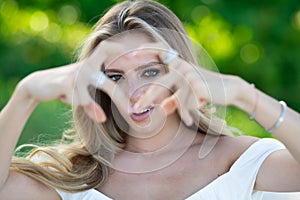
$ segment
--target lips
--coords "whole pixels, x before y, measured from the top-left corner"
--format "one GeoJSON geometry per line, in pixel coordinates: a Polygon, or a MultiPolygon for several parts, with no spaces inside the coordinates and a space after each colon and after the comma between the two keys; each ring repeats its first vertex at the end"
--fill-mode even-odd
{"type": "Polygon", "coordinates": [[[149,106],[151,107],[148,107],[144,109],[140,112],[136,113],[132,113],[130,116],[133,120],[139,122],[143,121],[149,117],[152,112],[154,107],[153,106],[149,106]]]}

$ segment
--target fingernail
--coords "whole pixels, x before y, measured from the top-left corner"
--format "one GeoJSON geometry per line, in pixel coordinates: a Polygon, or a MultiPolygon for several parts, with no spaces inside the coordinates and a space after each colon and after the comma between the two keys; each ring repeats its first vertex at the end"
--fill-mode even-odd
{"type": "Polygon", "coordinates": [[[205,99],[200,99],[199,102],[199,107],[204,107],[202,106],[206,105],[206,103],[207,103],[205,99]]]}
{"type": "Polygon", "coordinates": [[[94,110],[96,117],[96,119],[97,121],[102,123],[106,121],[106,116],[102,109],[101,108],[97,106],[94,110]]]}
{"type": "Polygon", "coordinates": [[[129,58],[136,57],[138,52],[136,51],[134,51],[127,54],[128,59],[129,58]]]}
{"type": "Polygon", "coordinates": [[[206,100],[204,99],[200,99],[200,103],[206,103],[206,100]]]}
{"type": "Polygon", "coordinates": [[[104,123],[106,120],[106,116],[103,116],[99,118],[99,122],[104,123]]]}

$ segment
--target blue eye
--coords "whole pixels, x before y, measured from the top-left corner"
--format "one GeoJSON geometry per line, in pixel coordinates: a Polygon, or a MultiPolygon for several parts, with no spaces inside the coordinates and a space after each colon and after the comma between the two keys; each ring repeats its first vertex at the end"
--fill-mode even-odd
{"type": "Polygon", "coordinates": [[[119,81],[122,77],[123,79],[122,75],[109,75],[108,77],[112,80],[116,82],[119,81]]]}
{"type": "Polygon", "coordinates": [[[148,69],[146,70],[145,70],[143,74],[142,75],[142,76],[149,77],[153,77],[157,76],[160,72],[160,70],[158,69],[148,69]]]}

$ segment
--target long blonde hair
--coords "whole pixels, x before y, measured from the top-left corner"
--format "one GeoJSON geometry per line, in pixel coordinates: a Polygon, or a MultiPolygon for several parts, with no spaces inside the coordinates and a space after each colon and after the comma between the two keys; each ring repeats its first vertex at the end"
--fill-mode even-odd
{"type": "MultiPolygon", "coordinates": [[[[109,96],[100,91],[89,88],[96,102],[100,104],[104,110],[107,116],[107,121],[101,124],[97,123],[89,118],[85,113],[81,107],[75,109],[73,117],[73,132],[74,136],[72,142],[50,146],[42,147],[36,147],[26,158],[18,157],[13,158],[11,168],[27,175],[49,186],[63,191],[72,192],[76,192],[98,187],[104,184],[108,177],[111,168],[110,164],[114,157],[125,146],[125,134],[117,124],[112,114],[111,105],[114,105],[109,96]]],[[[89,56],[99,43],[113,36],[126,31],[141,28],[151,35],[155,35],[160,37],[167,42],[170,47],[178,51],[181,57],[193,64],[197,65],[197,58],[181,22],[169,9],[157,2],[145,0],[139,0],[137,1],[127,1],[117,4],[108,11],[99,21],[95,26],[94,30],[83,46],[79,59],[83,59],[89,56]],[[172,32],[162,30],[164,29],[172,30],[172,32]],[[180,34],[171,34],[174,32],[180,34]]],[[[211,114],[211,109],[207,107],[199,111],[194,111],[194,116],[199,119],[196,127],[199,132],[215,135],[225,134],[229,134],[225,121],[218,118],[211,114]]],[[[63,135],[69,137],[70,133],[63,135]]]]}

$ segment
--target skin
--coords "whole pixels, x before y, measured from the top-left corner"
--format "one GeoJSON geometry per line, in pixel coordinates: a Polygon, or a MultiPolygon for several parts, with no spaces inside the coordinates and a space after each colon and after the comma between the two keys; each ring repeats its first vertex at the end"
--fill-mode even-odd
{"type": "MultiPolygon", "coordinates": [[[[183,76],[166,76],[158,78],[154,82],[166,85],[170,88],[180,81],[185,84],[179,85],[174,93],[164,87],[154,84],[143,89],[145,79],[140,80],[133,70],[142,64],[155,61],[165,57],[165,53],[157,51],[151,53],[147,52],[133,53],[120,58],[119,62],[111,62],[110,58],[128,51],[142,46],[150,41],[144,35],[139,34],[127,36],[125,41],[121,39],[115,42],[102,42],[91,57],[79,63],[38,72],[30,75],[20,82],[10,100],[0,114],[0,145],[2,149],[0,153],[0,196],[5,199],[60,199],[55,190],[51,189],[36,181],[17,172],[9,171],[9,165],[15,145],[28,118],[39,102],[55,99],[59,99],[73,106],[83,106],[91,118],[100,122],[105,121],[105,116],[101,108],[97,106],[87,93],[87,86],[92,83],[92,75],[99,70],[100,63],[104,62],[107,69],[115,69],[122,70],[125,78],[123,83],[109,80],[100,88],[107,92],[131,126],[125,151],[116,157],[116,166],[129,166],[126,152],[137,152],[136,164],[142,167],[146,167],[147,161],[155,156],[165,159],[171,158],[186,146],[178,141],[163,151],[158,151],[168,144],[172,138],[176,138],[173,133],[180,127],[180,139],[191,137],[191,143],[182,155],[164,167],[144,173],[130,173],[120,170],[114,170],[109,179],[104,185],[97,189],[108,196],[117,199],[132,199],[133,195],[137,199],[183,199],[198,191],[220,176],[228,171],[231,166],[246,149],[258,139],[245,136],[235,137],[221,136],[212,150],[205,158],[199,160],[198,155],[201,145],[206,145],[203,134],[196,134],[185,126],[181,126],[182,120],[186,124],[190,124],[190,113],[183,111],[176,114],[175,110],[188,110],[190,105],[200,107],[208,101],[223,105],[233,105],[248,113],[252,112],[256,102],[255,93],[249,83],[238,77],[226,75],[222,75],[227,99],[219,95],[224,91],[212,84],[218,79],[219,74],[200,69],[213,93],[212,99],[203,81],[195,72],[192,66],[176,57],[169,65],[170,75],[174,71],[180,72],[183,76]],[[153,116],[153,121],[136,122],[130,118],[130,112],[138,112],[142,109],[153,104],[157,105],[152,112],[153,116]],[[140,126],[148,126],[153,130],[157,130],[153,136],[150,131],[137,135],[140,126]],[[159,122],[162,118],[166,119],[163,128],[159,122]],[[191,93],[183,93],[187,89],[194,91],[191,93]],[[75,99],[72,104],[72,94],[75,99]],[[96,112],[92,111],[96,105],[96,112]],[[112,88],[117,92],[112,92],[112,88]]],[[[298,113],[288,108],[286,118],[279,128],[275,130],[274,135],[286,145],[287,149],[274,152],[265,161],[259,170],[254,189],[272,191],[300,191],[300,165],[296,160],[300,161],[300,152],[299,143],[300,139],[298,122],[300,118],[298,113]]],[[[277,119],[280,112],[280,106],[276,100],[257,90],[259,97],[259,103],[257,109],[256,121],[265,127],[270,127],[277,119]]],[[[154,48],[158,45],[152,43],[154,48]]]]}

